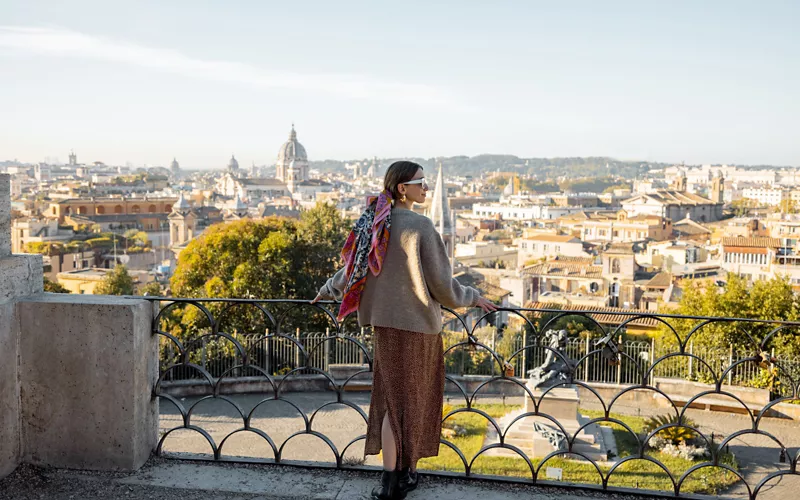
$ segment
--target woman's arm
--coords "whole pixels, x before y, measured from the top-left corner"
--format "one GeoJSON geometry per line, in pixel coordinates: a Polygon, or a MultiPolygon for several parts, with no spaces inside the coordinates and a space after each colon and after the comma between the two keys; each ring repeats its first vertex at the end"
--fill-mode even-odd
{"type": "Polygon", "coordinates": [[[344,290],[347,283],[345,268],[344,267],[335,273],[333,277],[329,278],[323,286],[319,290],[316,298],[311,302],[314,303],[320,300],[334,300],[341,301],[343,296],[344,290]]]}
{"type": "Polygon", "coordinates": [[[453,278],[450,260],[444,243],[441,237],[435,230],[432,223],[428,223],[420,233],[420,254],[425,281],[431,295],[435,300],[446,307],[453,308],[477,306],[481,300],[480,291],[471,287],[462,285],[453,278]]]}

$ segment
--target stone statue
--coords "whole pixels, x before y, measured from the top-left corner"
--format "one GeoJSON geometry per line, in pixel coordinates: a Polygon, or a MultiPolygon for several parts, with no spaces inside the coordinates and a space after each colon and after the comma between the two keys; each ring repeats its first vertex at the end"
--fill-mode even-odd
{"type": "Polygon", "coordinates": [[[554,352],[555,351],[566,357],[565,352],[567,342],[568,334],[566,330],[549,330],[543,335],[543,339],[552,350],[547,350],[545,359],[542,365],[529,371],[528,374],[529,382],[527,384],[537,389],[545,390],[558,384],[569,381],[572,371],[570,365],[563,359],[554,352]]]}

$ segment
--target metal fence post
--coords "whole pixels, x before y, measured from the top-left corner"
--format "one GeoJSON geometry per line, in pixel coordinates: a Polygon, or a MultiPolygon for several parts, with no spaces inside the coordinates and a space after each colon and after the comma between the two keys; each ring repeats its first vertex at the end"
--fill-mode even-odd
{"type": "Polygon", "coordinates": [[[300,335],[300,330],[299,326],[296,330],[296,340],[299,344],[294,346],[295,355],[294,356],[294,360],[295,368],[300,368],[300,350],[299,345],[302,345],[300,335]]]}
{"type": "Polygon", "coordinates": [[[204,336],[202,340],[201,359],[201,365],[205,371],[206,369],[207,371],[206,358],[206,339],[204,336]]]}
{"type": "Polygon", "coordinates": [[[527,334],[523,328],[522,342],[522,346],[523,350],[521,354],[522,363],[521,372],[519,376],[521,378],[525,378],[526,374],[527,362],[527,334]]]}
{"type": "MultiPolygon", "coordinates": [[[[364,353],[362,349],[358,347],[359,364],[362,365],[364,364],[364,353]]],[[[359,341],[364,345],[365,341],[364,327],[361,327],[359,341]]]]}
{"type": "MultiPolygon", "coordinates": [[[[655,358],[655,338],[651,338],[650,355],[650,364],[649,368],[653,366],[655,358]]],[[[650,375],[650,380],[649,382],[650,386],[654,386],[655,370],[651,370],[650,375]]],[[[641,381],[644,382],[646,381],[641,381]]]]}
{"type": "Polygon", "coordinates": [[[330,359],[330,343],[328,339],[330,327],[326,327],[325,337],[323,351],[324,359],[322,365],[324,371],[329,371],[330,359]]]}
{"type": "MultiPolygon", "coordinates": [[[[621,385],[622,375],[622,361],[623,357],[621,355],[617,365],[617,385],[621,385]]],[[[624,352],[625,347],[622,335],[620,335],[619,338],[620,352],[624,352]]]]}
{"type": "MultiPolygon", "coordinates": [[[[729,347],[729,358],[728,367],[731,367],[733,363],[733,346],[732,343],[729,347]]],[[[728,380],[728,385],[732,385],[732,376],[733,370],[729,370],[727,378],[728,380]]]]}
{"type": "Polygon", "coordinates": [[[265,328],[265,335],[266,351],[265,355],[266,357],[265,364],[265,369],[268,374],[273,375],[272,345],[272,340],[269,336],[269,328],[265,328]]]}
{"type": "MultiPolygon", "coordinates": [[[[694,359],[691,355],[688,358],[688,370],[687,379],[691,380],[693,375],[693,368],[694,362],[693,364],[694,359]]],[[[693,353],[693,340],[691,340],[689,346],[689,354],[692,355],[693,353]]]]}
{"type": "MultiPolygon", "coordinates": [[[[589,358],[587,357],[584,361],[584,381],[588,383],[590,381],[589,372],[589,358]]],[[[590,351],[590,338],[588,334],[587,335],[585,345],[585,350],[584,355],[588,355],[590,351]]]]}
{"type": "MultiPolygon", "coordinates": [[[[496,354],[496,346],[497,328],[493,328],[492,331],[492,343],[491,348],[494,354],[495,352],[496,354]]],[[[491,362],[491,368],[492,366],[491,375],[494,376],[495,374],[495,361],[496,361],[493,356],[490,356],[491,362]]]]}

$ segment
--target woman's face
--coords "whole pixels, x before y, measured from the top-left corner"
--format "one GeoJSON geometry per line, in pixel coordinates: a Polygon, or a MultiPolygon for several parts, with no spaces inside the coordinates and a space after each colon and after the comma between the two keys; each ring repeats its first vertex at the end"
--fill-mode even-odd
{"type": "Polygon", "coordinates": [[[408,199],[416,203],[424,203],[427,196],[428,186],[424,179],[424,172],[422,169],[418,169],[413,178],[409,182],[401,185],[400,190],[408,199]]]}

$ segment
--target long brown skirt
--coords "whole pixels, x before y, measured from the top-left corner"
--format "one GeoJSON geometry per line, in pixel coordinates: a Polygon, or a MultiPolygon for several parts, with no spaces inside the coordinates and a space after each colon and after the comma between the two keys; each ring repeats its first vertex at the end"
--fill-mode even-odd
{"type": "Polygon", "coordinates": [[[388,413],[389,420],[395,439],[398,452],[398,467],[415,466],[418,459],[438,455],[441,430],[443,395],[445,379],[442,336],[382,327],[374,327],[374,374],[365,450],[365,455],[375,455],[381,451],[381,428],[384,415],[388,413]]]}

